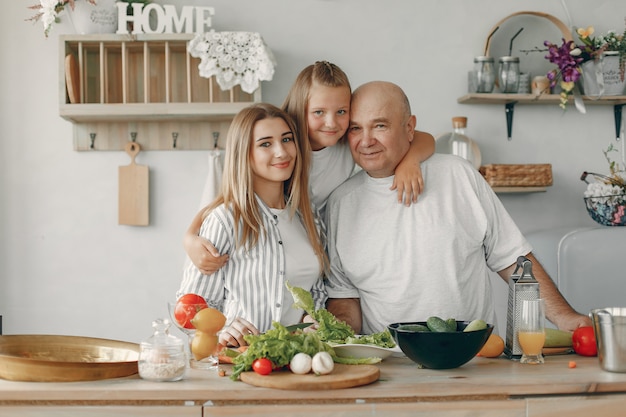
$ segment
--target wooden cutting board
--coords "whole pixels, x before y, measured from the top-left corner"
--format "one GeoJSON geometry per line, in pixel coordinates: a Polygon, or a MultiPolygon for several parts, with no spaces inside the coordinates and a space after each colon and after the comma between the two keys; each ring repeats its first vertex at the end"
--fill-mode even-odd
{"type": "Polygon", "coordinates": [[[71,53],[66,55],[65,62],[65,70],[66,86],[69,100],[71,104],[75,104],[80,103],[80,78],[78,65],[74,54],[71,53]]]}
{"type": "Polygon", "coordinates": [[[333,372],[327,375],[322,375],[318,376],[312,373],[304,375],[297,375],[287,370],[275,371],[268,375],[260,375],[254,372],[243,372],[240,376],[241,381],[255,386],[262,387],[289,390],[323,390],[347,388],[364,385],[377,381],[380,375],[380,371],[378,367],[373,365],[351,365],[335,364],[333,372]]]}
{"type": "Polygon", "coordinates": [[[119,181],[119,193],[118,202],[119,208],[118,223],[124,225],[147,226],[149,223],[149,168],[144,165],[139,165],[135,163],[135,158],[140,150],[140,145],[135,142],[130,142],[125,146],[125,150],[131,157],[131,164],[127,166],[120,166],[118,175],[119,181]]]}

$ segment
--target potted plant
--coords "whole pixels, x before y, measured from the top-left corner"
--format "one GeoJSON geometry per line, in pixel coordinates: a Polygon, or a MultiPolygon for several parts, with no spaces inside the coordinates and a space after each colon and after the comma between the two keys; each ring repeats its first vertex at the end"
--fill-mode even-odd
{"type": "MultiPolygon", "coordinates": [[[[53,24],[60,21],[60,15],[69,4],[70,11],[75,11],[77,3],[78,4],[84,3],[93,7],[98,6],[98,0],[39,0],[39,4],[27,7],[38,12],[33,16],[25,20],[36,22],[41,21],[44,27],[44,33],[46,37],[48,36],[53,24]]],[[[126,0],[123,2],[128,3],[127,13],[132,14],[132,3],[139,3],[146,4],[150,2],[150,0],[126,0]]],[[[112,16],[107,17],[110,24],[114,23],[116,29],[117,21],[116,19],[115,22],[110,22],[112,16]]],[[[109,2],[112,0],[102,0],[101,1],[109,2]]],[[[75,28],[77,23],[73,22],[75,28]]],[[[78,32],[82,32],[82,30],[77,29],[78,32]]],[[[115,16],[118,14],[115,10],[115,16]]],[[[116,2],[113,0],[113,4],[116,2]]]]}
{"type": "Polygon", "coordinates": [[[603,35],[593,38],[594,28],[590,26],[586,28],[578,28],[576,32],[581,45],[577,45],[574,41],[567,41],[563,39],[561,45],[556,45],[548,41],[544,42],[548,49],[547,59],[558,67],[547,74],[553,88],[557,86],[561,89],[561,99],[560,106],[565,109],[569,96],[575,93],[580,87],[580,82],[582,78],[585,95],[623,95],[625,86],[626,48],[626,29],[621,35],[612,30],[603,35]]]}
{"type": "Polygon", "coordinates": [[[596,223],[608,226],[622,226],[626,225],[626,173],[625,168],[619,163],[611,159],[609,153],[618,151],[611,143],[608,148],[603,151],[605,157],[609,165],[609,175],[598,174],[591,172],[583,172],[581,180],[588,184],[584,194],[584,198],[588,213],[596,223]]]}
{"type": "Polygon", "coordinates": [[[626,58],[626,29],[623,33],[619,34],[614,31],[608,31],[605,35],[601,35],[597,37],[592,37],[594,30],[593,25],[586,28],[578,28],[577,33],[582,45],[578,46],[581,51],[580,55],[583,60],[581,65],[583,70],[584,90],[587,95],[595,94],[596,90],[600,90],[596,95],[621,95],[624,93],[626,58]],[[597,82],[600,78],[604,84],[604,90],[603,92],[597,82]]]}

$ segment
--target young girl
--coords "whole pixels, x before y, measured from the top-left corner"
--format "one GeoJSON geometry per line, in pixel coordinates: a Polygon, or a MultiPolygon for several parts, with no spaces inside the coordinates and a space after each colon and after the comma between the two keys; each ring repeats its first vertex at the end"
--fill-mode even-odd
{"type": "MultiPolygon", "coordinates": [[[[302,147],[306,156],[312,155],[311,169],[309,175],[309,188],[312,201],[323,216],[327,198],[334,189],[353,174],[355,167],[347,141],[343,138],[348,128],[351,93],[351,87],[347,76],[337,65],[324,61],[319,61],[302,70],[291,88],[282,107],[295,121],[302,147]]],[[[409,152],[396,170],[395,178],[391,188],[398,190],[398,201],[407,205],[417,202],[417,196],[424,187],[419,163],[434,154],[434,138],[429,134],[417,130],[409,152]]],[[[210,273],[223,266],[228,261],[228,256],[215,250],[210,243],[198,236],[198,231],[201,220],[200,212],[192,222],[184,237],[184,247],[192,262],[204,273],[210,273]]]]}
{"type": "Polygon", "coordinates": [[[293,121],[283,110],[269,104],[256,104],[242,110],[233,120],[228,132],[223,177],[220,195],[205,210],[199,235],[212,243],[219,252],[229,255],[229,262],[210,276],[205,275],[192,264],[188,263],[177,296],[192,292],[203,296],[209,305],[222,311],[227,318],[227,325],[220,335],[220,344],[236,346],[246,344],[242,335],[270,330],[273,320],[287,325],[302,322],[304,311],[292,308],[294,300],[284,283],[311,290],[317,309],[323,307],[326,300],[326,294],[322,279],[328,263],[321,237],[321,223],[315,214],[308,195],[308,158],[304,157],[293,121]]]}

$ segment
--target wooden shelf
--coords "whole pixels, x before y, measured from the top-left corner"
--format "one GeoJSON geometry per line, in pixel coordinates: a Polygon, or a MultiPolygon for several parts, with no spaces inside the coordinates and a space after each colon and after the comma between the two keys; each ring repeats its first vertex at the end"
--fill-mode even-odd
{"type": "MultiPolygon", "coordinates": [[[[514,103],[527,105],[531,105],[535,104],[539,105],[560,104],[560,96],[557,94],[544,94],[540,95],[528,94],[510,94],[488,93],[475,93],[473,94],[467,94],[458,98],[457,102],[461,104],[500,104],[514,103]]],[[[597,97],[583,96],[584,105],[621,105],[626,104],[626,95],[624,96],[609,96],[597,97]]],[[[573,103],[573,97],[569,101],[573,103]]]]}
{"type": "MultiPolygon", "coordinates": [[[[558,105],[560,102],[560,95],[556,94],[544,94],[540,95],[528,94],[472,93],[474,94],[467,94],[458,98],[457,102],[461,104],[504,104],[507,124],[507,136],[510,141],[512,138],[512,129],[514,109],[516,104],[531,105],[558,105]]],[[[622,117],[622,108],[626,103],[626,95],[618,96],[604,96],[600,97],[582,96],[585,105],[612,105],[614,109],[615,131],[616,138],[620,138],[620,133],[622,117]]],[[[573,105],[574,99],[570,95],[568,102],[573,105]]]]}
{"type": "Polygon", "coordinates": [[[546,192],[548,187],[492,187],[493,191],[498,194],[503,194],[524,193],[529,193],[546,192]]]}
{"type": "Polygon", "coordinates": [[[99,34],[95,35],[60,35],[60,70],[59,115],[74,124],[74,149],[79,150],[123,150],[128,140],[135,140],[143,150],[188,150],[213,149],[216,141],[222,148],[231,119],[244,107],[261,100],[261,88],[252,93],[243,92],[239,85],[227,90],[221,90],[214,77],[206,78],[200,76],[198,70],[199,59],[191,56],[187,51],[187,44],[194,34],[152,34],[132,35],[99,34]],[[73,94],[70,101],[70,88],[73,94]]]}

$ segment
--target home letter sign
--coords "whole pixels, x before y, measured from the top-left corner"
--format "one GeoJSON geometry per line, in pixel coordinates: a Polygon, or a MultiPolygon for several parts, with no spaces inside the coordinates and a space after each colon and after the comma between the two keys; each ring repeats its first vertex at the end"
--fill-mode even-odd
{"type": "Polygon", "coordinates": [[[214,14],[214,8],[210,7],[188,6],[183,6],[179,17],[176,12],[175,6],[171,5],[160,5],[153,3],[145,5],[138,3],[132,3],[132,15],[127,15],[127,9],[128,3],[122,2],[118,2],[118,27],[117,34],[128,34],[128,23],[132,23],[133,27],[132,34],[149,33],[200,33],[205,32],[205,27],[211,27],[211,18],[214,14]],[[151,22],[152,15],[155,19],[151,22]]]}

